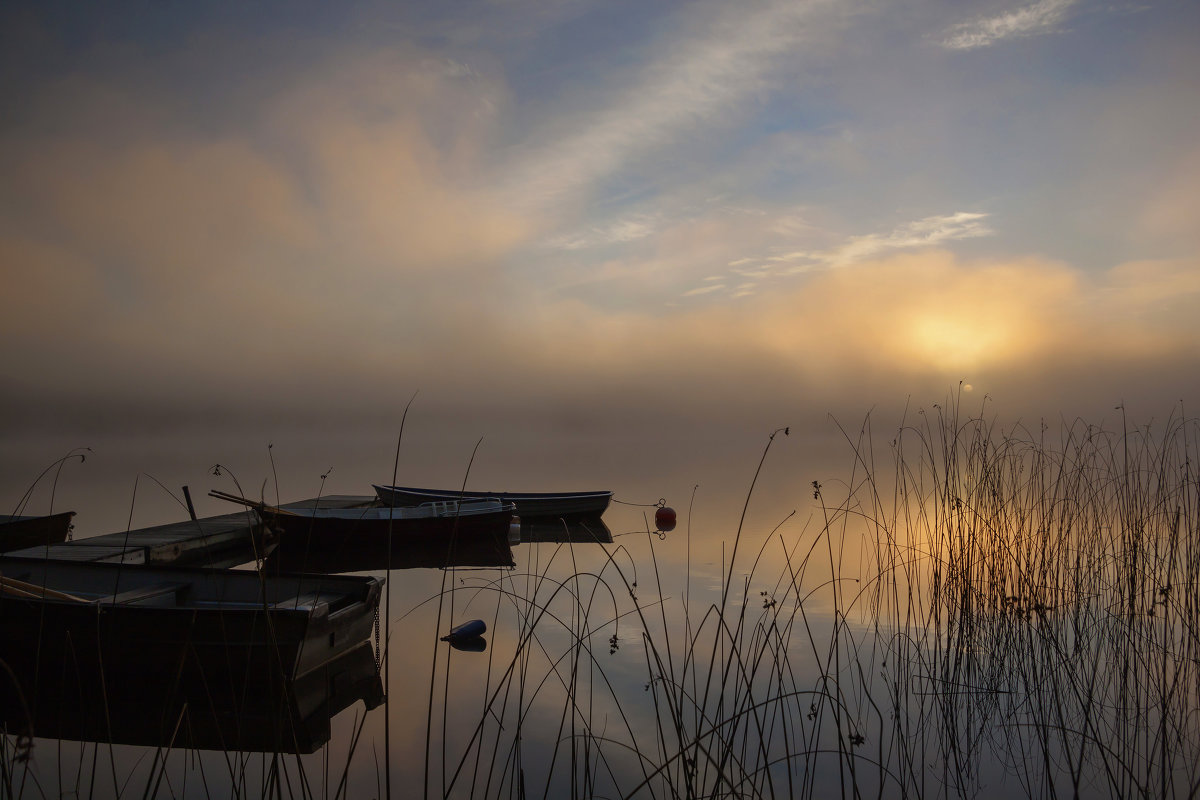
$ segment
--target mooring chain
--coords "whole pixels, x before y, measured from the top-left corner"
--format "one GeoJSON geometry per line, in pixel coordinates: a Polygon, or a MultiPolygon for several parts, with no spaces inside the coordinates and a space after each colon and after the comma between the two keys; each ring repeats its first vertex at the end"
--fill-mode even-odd
{"type": "Polygon", "coordinates": [[[375,650],[375,658],[377,674],[379,674],[381,667],[380,634],[380,616],[377,604],[374,613],[374,628],[375,650]]]}

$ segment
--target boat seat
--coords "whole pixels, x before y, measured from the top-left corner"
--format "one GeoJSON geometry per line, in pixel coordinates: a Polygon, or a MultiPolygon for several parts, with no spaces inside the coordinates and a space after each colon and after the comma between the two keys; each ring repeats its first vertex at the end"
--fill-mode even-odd
{"type": "Polygon", "coordinates": [[[178,591],[189,584],[180,582],[163,582],[135,588],[100,598],[99,602],[103,604],[124,605],[141,605],[172,606],[176,605],[178,591]]]}
{"type": "Polygon", "coordinates": [[[291,609],[312,610],[320,606],[328,606],[329,602],[329,591],[323,592],[309,592],[300,594],[277,602],[271,605],[272,608],[283,609],[291,609]]]}

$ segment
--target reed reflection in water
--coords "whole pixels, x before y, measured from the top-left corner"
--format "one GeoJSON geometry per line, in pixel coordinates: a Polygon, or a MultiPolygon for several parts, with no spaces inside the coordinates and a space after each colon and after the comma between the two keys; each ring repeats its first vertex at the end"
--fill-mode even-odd
{"type": "MultiPolygon", "coordinates": [[[[1177,416],[1155,426],[1107,430],[1081,423],[1034,432],[968,416],[953,405],[919,414],[876,442],[869,421],[849,435],[849,474],[813,482],[797,475],[795,505],[805,513],[728,531],[718,563],[709,564],[710,544],[690,541],[688,513],[674,532],[660,536],[631,508],[606,514],[612,543],[540,539],[511,545],[511,563],[444,569],[392,569],[381,654],[389,701],[373,711],[337,715],[330,744],[313,756],[226,760],[160,758],[171,792],[300,795],[316,786],[330,796],[638,796],[1011,796],[1188,796],[1200,791],[1200,666],[1197,423],[1177,416]],[[486,620],[484,651],[456,651],[437,637],[468,617],[486,620]]],[[[105,780],[87,748],[65,769],[51,743],[38,740],[30,754],[10,735],[5,743],[5,778],[14,793],[36,794],[32,781],[87,796],[93,786],[132,785],[128,776],[105,780]]],[[[771,470],[771,437],[759,469],[771,470]]]]}

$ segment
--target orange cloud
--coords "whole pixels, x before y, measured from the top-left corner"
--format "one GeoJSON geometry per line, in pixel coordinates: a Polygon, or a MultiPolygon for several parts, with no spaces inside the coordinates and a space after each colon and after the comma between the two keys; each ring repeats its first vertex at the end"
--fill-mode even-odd
{"type": "MultiPolygon", "coordinates": [[[[148,112],[137,117],[141,133],[127,136],[127,120],[87,103],[77,125],[56,125],[52,138],[9,131],[0,158],[11,179],[0,190],[11,215],[0,224],[0,257],[10,289],[1,301],[9,362],[45,394],[78,385],[99,395],[215,396],[242,380],[271,398],[356,407],[394,401],[397,387],[432,384],[457,403],[487,387],[484,401],[600,407],[629,398],[735,414],[768,396],[782,404],[801,392],[851,396],[867,382],[884,392],[922,380],[944,386],[967,378],[987,392],[987,375],[1029,372],[1053,363],[1158,364],[1197,356],[1197,328],[1190,313],[1199,290],[1194,261],[1130,262],[1094,279],[1071,265],[1035,257],[973,262],[916,246],[942,240],[939,228],[905,228],[886,240],[898,256],[875,241],[850,265],[790,276],[741,258],[773,221],[756,215],[716,214],[653,230],[653,218],[635,232],[645,245],[593,269],[599,289],[587,300],[548,290],[511,266],[540,227],[492,190],[494,177],[483,157],[504,88],[442,62],[363,56],[316,67],[276,94],[240,127],[199,136],[148,112]],[[660,298],[719,283],[743,293],[734,301],[662,305],[660,298]]],[[[70,119],[71,109],[43,96],[42,112],[70,119]]],[[[975,225],[972,214],[930,219],[938,224],[975,225]]],[[[577,283],[585,265],[573,264],[562,284],[577,283]]],[[[76,81],[62,102],[85,95],[76,81]]],[[[127,96],[117,109],[138,107],[127,96]]]]}
{"type": "Polygon", "coordinates": [[[55,133],[49,136],[15,127],[6,136],[0,158],[10,179],[0,190],[0,200],[15,211],[0,226],[0,254],[9,290],[1,303],[8,326],[18,327],[32,346],[14,354],[34,369],[49,351],[58,359],[79,358],[85,371],[116,361],[188,372],[221,371],[233,363],[290,365],[333,360],[374,335],[398,342],[428,324],[439,295],[455,296],[466,285],[484,293],[501,278],[500,259],[527,237],[531,224],[512,213],[479,179],[478,143],[491,123],[466,101],[487,104],[491,87],[466,86],[452,71],[414,59],[347,58],[310,80],[301,80],[235,129],[217,123],[201,135],[140,108],[170,108],[173,100],[143,87],[136,98],[126,89],[79,77],[48,88],[36,111],[55,133]],[[55,313],[66,305],[91,320],[84,347],[59,327],[55,313]],[[441,117],[457,136],[440,138],[431,121],[441,117]],[[92,93],[113,103],[84,102],[92,93]],[[132,131],[124,110],[137,116],[132,131]]]}
{"type": "Polygon", "coordinates": [[[1124,264],[1096,282],[1064,263],[1032,258],[1003,261],[965,262],[944,251],[904,255],[811,275],[808,281],[774,285],[770,292],[732,303],[658,313],[596,310],[575,299],[550,302],[509,317],[497,316],[486,338],[463,333],[471,342],[455,340],[455,347],[481,346],[498,358],[517,351],[530,371],[603,375],[598,380],[653,373],[656,364],[703,381],[720,374],[781,371],[796,380],[851,383],[860,375],[935,377],[949,385],[961,378],[1036,369],[1055,362],[1118,364],[1196,356],[1200,350],[1199,329],[1186,313],[1200,293],[1195,270],[1184,264],[1124,264]]]}

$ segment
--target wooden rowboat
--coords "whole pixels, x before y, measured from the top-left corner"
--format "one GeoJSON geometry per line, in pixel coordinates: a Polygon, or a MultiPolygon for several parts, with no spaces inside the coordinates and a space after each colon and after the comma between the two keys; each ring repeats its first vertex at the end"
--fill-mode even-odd
{"type": "Polygon", "coordinates": [[[563,492],[476,492],[472,491],[425,489],[408,487],[373,485],[377,495],[384,506],[407,507],[435,501],[467,500],[486,497],[495,498],[515,505],[517,514],[524,520],[535,518],[568,518],[584,516],[594,517],[600,515],[607,509],[613,493],[609,491],[563,492]]]}
{"type": "Polygon", "coordinates": [[[0,555],[0,659],[34,675],[70,669],[82,674],[101,673],[153,677],[193,674],[204,665],[221,664],[221,675],[205,674],[198,678],[213,683],[248,680],[247,676],[269,675],[291,680],[302,676],[366,641],[372,633],[383,580],[375,577],[286,574],[267,576],[251,571],[61,561],[0,555]]]}
{"type": "Polygon", "coordinates": [[[409,507],[310,508],[284,509],[213,490],[209,495],[252,507],[267,528],[275,533],[276,551],[283,553],[338,552],[348,547],[378,547],[390,544],[396,549],[424,543],[487,537],[507,542],[510,525],[514,524],[514,505],[492,498],[440,501],[409,507]]]}

